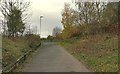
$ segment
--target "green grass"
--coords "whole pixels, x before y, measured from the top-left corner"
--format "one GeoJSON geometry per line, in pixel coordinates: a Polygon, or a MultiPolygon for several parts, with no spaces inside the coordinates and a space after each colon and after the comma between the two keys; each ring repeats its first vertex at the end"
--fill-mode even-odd
{"type": "Polygon", "coordinates": [[[29,47],[28,44],[27,40],[24,38],[13,38],[3,37],[2,40],[2,53],[3,61],[2,59],[4,66],[8,66],[6,65],[11,64],[14,62],[22,55],[27,51],[29,47]]]}
{"type": "Polygon", "coordinates": [[[73,37],[73,38],[62,40],[64,41],[59,42],[60,45],[65,46],[66,46],[75,42],[79,39],[81,38],[79,37],[73,37]]]}
{"type": "MultiPolygon", "coordinates": [[[[4,70],[6,67],[9,68],[9,66],[16,62],[19,58],[25,54],[28,50],[33,50],[33,51],[37,49],[35,48],[39,46],[41,42],[39,36],[35,35],[25,35],[27,36],[19,37],[9,37],[3,36],[2,39],[2,62],[3,66],[2,66],[4,70]]],[[[15,72],[20,69],[18,68],[21,66],[18,65],[15,70],[15,72]]],[[[23,63],[24,65],[25,59],[20,65],[23,63]]],[[[31,54],[33,53],[32,51],[31,54]]]]}
{"type": "Polygon", "coordinates": [[[79,39],[76,39],[74,42],[74,39],[71,43],[71,40],[69,43],[70,38],[66,43],[66,40],[59,43],[63,46],[74,56],[79,60],[82,62],[90,69],[97,72],[114,72],[118,71],[118,37],[116,36],[109,36],[106,34],[103,35],[101,36],[102,35],[88,36],[88,38],[85,38],[83,37],[79,39]]]}

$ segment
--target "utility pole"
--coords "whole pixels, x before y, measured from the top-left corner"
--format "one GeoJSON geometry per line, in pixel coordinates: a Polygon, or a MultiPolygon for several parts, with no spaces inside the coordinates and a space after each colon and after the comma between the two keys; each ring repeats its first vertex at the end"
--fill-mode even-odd
{"type": "Polygon", "coordinates": [[[30,34],[30,24],[29,26],[29,36],[30,34]]]}
{"type": "Polygon", "coordinates": [[[6,28],[5,23],[2,19],[2,24],[3,28],[4,32],[3,30],[3,35],[6,35],[6,28]]]}
{"type": "Polygon", "coordinates": [[[37,34],[37,25],[36,27],[36,36],[37,34]]]}
{"type": "Polygon", "coordinates": [[[2,28],[1,30],[2,26],[1,19],[0,21],[0,35],[1,37],[1,32],[2,28]]]}
{"type": "Polygon", "coordinates": [[[43,17],[44,16],[40,16],[40,39],[41,37],[41,20],[43,17]]]}

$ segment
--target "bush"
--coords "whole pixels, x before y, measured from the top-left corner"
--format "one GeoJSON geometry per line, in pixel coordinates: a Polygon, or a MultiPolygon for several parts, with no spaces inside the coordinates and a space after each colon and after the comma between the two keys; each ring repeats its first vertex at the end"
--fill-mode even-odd
{"type": "Polygon", "coordinates": [[[65,39],[74,37],[78,36],[82,34],[83,27],[76,26],[72,26],[70,27],[69,27],[63,30],[62,34],[62,38],[65,39]]]}
{"type": "Polygon", "coordinates": [[[30,48],[34,48],[40,45],[41,44],[40,39],[41,38],[37,35],[29,34],[31,35],[26,35],[26,37],[28,40],[28,44],[30,48]]]}
{"type": "Polygon", "coordinates": [[[47,40],[53,41],[54,39],[54,37],[50,35],[47,37],[47,40]]]}
{"type": "Polygon", "coordinates": [[[62,35],[62,33],[58,34],[57,34],[55,38],[58,40],[63,40],[62,35]]]}

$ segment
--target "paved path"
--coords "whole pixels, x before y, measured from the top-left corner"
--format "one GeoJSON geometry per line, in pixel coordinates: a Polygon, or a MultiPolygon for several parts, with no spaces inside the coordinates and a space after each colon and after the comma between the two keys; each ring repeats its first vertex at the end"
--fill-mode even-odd
{"type": "Polygon", "coordinates": [[[45,46],[40,49],[39,50],[36,54],[36,56],[34,56],[32,60],[27,64],[26,64],[24,68],[24,72],[89,72],[89,70],[81,63],[77,60],[71,55],[62,47],[53,43],[44,43],[43,45],[45,46]]]}

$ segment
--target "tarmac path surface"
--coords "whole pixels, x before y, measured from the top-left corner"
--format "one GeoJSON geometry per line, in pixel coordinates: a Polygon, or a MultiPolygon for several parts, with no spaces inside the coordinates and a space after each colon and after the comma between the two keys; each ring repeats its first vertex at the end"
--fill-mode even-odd
{"type": "Polygon", "coordinates": [[[35,57],[34,55],[30,62],[28,62],[25,66],[23,70],[23,72],[90,72],[84,65],[75,58],[62,47],[52,42],[45,42],[41,45],[43,45],[43,47],[38,49],[38,51],[37,52],[35,57]]]}

